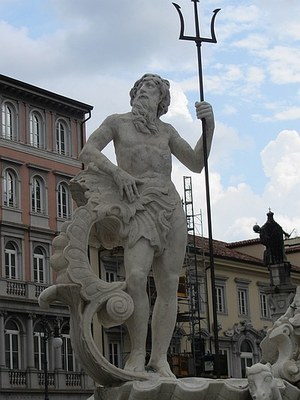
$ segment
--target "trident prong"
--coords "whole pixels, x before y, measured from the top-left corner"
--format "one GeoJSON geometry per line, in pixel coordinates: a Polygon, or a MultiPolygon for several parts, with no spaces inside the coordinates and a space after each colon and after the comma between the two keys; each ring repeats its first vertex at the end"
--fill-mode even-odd
{"type": "Polygon", "coordinates": [[[198,65],[199,86],[200,92],[200,100],[203,101],[204,99],[203,74],[202,69],[201,46],[202,42],[216,43],[217,41],[215,33],[215,21],[217,13],[222,9],[219,8],[214,10],[213,15],[211,21],[211,37],[209,38],[200,36],[200,25],[199,21],[197,4],[200,0],[191,0],[194,4],[195,28],[196,32],[196,36],[188,36],[184,34],[185,27],[183,15],[181,11],[181,7],[176,3],[172,3],[175,7],[179,15],[180,21],[180,33],[179,40],[185,40],[194,41],[197,47],[198,65]]]}
{"type": "MultiPolygon", "coordinates": [[[[206,193],[207,213],[208,236],[209,242],[209,248],[211,279],[211,286],[213,310],[213,324],[215,352],[215,371],[218,379],[220,376],[219,344],[218,333],[217,305],[216,291],[214,265],[214,254],[212,234],[211,209],[210,204],[209,174],[208,167],[208,156],[206,132],[206,122],[204,118],[202,121],[202,127],[204,168],[205,176],[206,193]]],[[[203,74],[202,70],[201,47],[202,42],[216,43],[217,42],[214,28],[215,18],[220,9],[215,9],[211,21],[211,38],[204,38],[200,36],[200,27],[197,4],[200,0],[191,0],[194,4],[195,27],[196,33],[195,37],[184,35],[184,19],[179,5],[174,3],[173,4],[177,10],[180,18],[180,22],[181,26],[179,39],[193,41],[196,43],[198,60],[198,74],[199,78],[200,100],[204,101],[203,74]]]]}
{"type": "MultiPolygon", "coordinates": [[[[215,34],[215,21],[217,13],[221,10],[220,8],[216,9],[213,11],[213,15],[211,20],[211,24],[210,28],[211,32],[211,38],[202,37],[200,36],[199,21],[198,16],[197,9],[195,9],[195,14],[196,32],[196,36],[188,36],[184,35],[184,32],[185,28],[183,15],[181,11],[181,7],[177,4],[176,3],[172,3],[175,7],[178,12],[180,20],[180,27],[181,25],[179,39],[182,40],[188,40],[198,42],[204,42],[217,43],[216,35],[215,34]]],[[[195,2],[195,7],[197,7],[196,2],[198,2],[198,0],[191,0],[195,2]]]]}

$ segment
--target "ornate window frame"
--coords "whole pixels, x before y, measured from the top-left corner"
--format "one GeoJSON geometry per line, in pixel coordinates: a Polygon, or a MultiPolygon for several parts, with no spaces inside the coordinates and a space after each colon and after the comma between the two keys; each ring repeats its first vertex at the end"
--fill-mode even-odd
{"type": "Polygon", "coordinates": [[[12,101],[6,100],[4,100],[1,105],[1,135],[4,139],[17,141],[19,139],[18,122],[18,118],[17,109],[15,105],[12,101]]]}
{"type": "Polygon", "coordinates": [[[70,126],[68,122],[63,118],[59,117],[61,118],[58,118],[55,124],[55,132],[54,136],[55,140],[55,148],[56,152],[62,155],[67,156],[71,156],[71,135],[70,126]]]}
{"type": "Polygon", "coordinates": [[[5,207],[16,208],[20,208],[19,182],[19,178],[17,173],[15,169],[10,166],[6,167],[3,171],[3,198],[2,203],[5,207]]]}
{"type": "Polygon", "coordinates": [[[36,174],[32,176],[31,181],[31,210],[33,213],[46,215],[47,213],[46,192],[46,187],[44,179],[39,175],[36,174]]]}
{"type": "Polygon", "coordinates": [[[40,111],[34,109],[30,111],[29,120],[29,144],[32,146],[36,148],[45,149],[46,147],[45,123],[44,118],[40,111]]]}
{"type": "Polygon", "coordinates": [[[67,182],[63,181],[60,181],[57,186],[57,217],[60,219],[67,220],[71,218],[72,210],[72,202],[70,190],[67,182]]]}

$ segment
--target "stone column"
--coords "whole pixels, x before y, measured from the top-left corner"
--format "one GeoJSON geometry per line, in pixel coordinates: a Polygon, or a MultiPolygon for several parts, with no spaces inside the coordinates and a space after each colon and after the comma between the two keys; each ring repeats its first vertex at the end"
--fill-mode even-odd
{"type": "Polygon", "coordinates": [[[55,371],[57,369],[61,370],[62,368],[62,346],[61,346],[57,348],[54,348],[54,367],[55,371]]]}
{"type": "Polygon", "coordinates": [[[0,368],[6,367],[5,366],[5,341],[4,322],[4,312],[1,311],[0,314],[0,368]]]}
{"type": "Polygon", "coordinates": [[[28,369],[31,369],[35,367],[34,362],[34,341],[33,322],[33,315],[31,314],[29,314],[26,321],[27,325],[27,339],[26,343],[27,347],[27,365],[28,369]]]}

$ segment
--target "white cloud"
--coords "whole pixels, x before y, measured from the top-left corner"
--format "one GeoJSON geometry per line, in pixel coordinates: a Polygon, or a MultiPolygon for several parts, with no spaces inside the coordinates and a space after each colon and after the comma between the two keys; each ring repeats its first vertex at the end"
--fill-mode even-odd
{"type": "Polygon", "coordinates": [[[247,101],[255,95],[256,97],[260,97],[259,90],[265,79],[265,73],[262,68],[254,66],[250,66],[246,63],[242,64],[236,63],[238,64],[231,64],[227,65],[217,64],[214,69],[215,75],[210,75],[206,78],[207,86],[210,92],[220,95],[227,93],[231,96],[239,97],[241,101],[247,101]]]}
{"type": "Polygon", "coordinates": [[[300,119],[300,107],[290,107],[286,109],[281,111],[274,114],[273,118],[274,118],[277,120],[293,120],[300,119]]]}
{"type": "Polygon", "coordinates": [[[300,51],[299,47],[283,46],[278,45],[263,53],[263,55],[269,63],[268,68],[272,81],[278,84],[295,83],[300,81],[300,51]]]}
{"type": "MultiPolygon", "coordinates": [[[[294,229],[299,230],[300,217],[298,211],[300,207],[300,198],[299,194],[300,180],[300,134],[295,131],[284,131],[279,133],[276,139],[267,144],[261,154],[265,173],[268,178],[268,182],[263,193],[255,194],[249,185],[241,181],[235,185],[224,187],[221,182],[221,175],[216,172],[210,172],[210,191],[214,238],[219,240],[234,241],[246,238],[257,237],[252,228],[255,223],[262,225],[265,221],[269,206],[275,214],[275,218],[285,231],[290,232],[294,229]],[[295,196],[299,197],[295,202],[295,196]]],[[[173,171],[173,179],[178,189],[179,193],[183,195],[182,175],[192,176],[194,199],[194,210],[196,214],[202,209],[203,217],[203,230],[207,235],[206,201],[204,176],[190,173],[176,163],[173,171]]]]}
{"type": "MultiPolygon", "coordinates": [[[[261,122],[271,122],[273,123],[277,121],[291,121],[300,119],[300,106],[292,106],[283,100],[283,101],[274,102],[270,103],[265,103],[264,108],[271,111],[271,114],[253,114],[252,116],[256,121],[261,122]]],[[[296,98],[294,102],[297,102],[296,98]]],[[[264,112],[264,110],[261,111],[264,112]]]]}
{"type": "Polygon", "coordinates": [[[224,24],[219,27],[218,25],[219,30],[218,35],[220,37],[220,41],[227,40],[232,37],[235,38],[241,33],[249,30],[253,30],[253,28],[259,19],[260,14],[259,7],[252,5],[248,6],[238,5],[234,4],[233,6],[229,4],[225,1],[220,14],[220,20],[223,21],[224,19],[224,24]]]}
{"type": "Polygon", "coordinates": [[[239,40],[235,40],[231,46],[239,48],[243,49],[247,49],[249,51],[260,51],[263,49],[267,48],[269,44],[269,41],[268,37],[262,36],[263,35],[256,33],[258,34],[250,34],[244,38],[243,38],[239,40]]]}
{"type": "Polygon", "coordinates": [[[284,194],[288,195],[290,190],[295,187],[300,187],[300,136],[299,132],[286,130],[279,133],[278,137],[266,146],[261,153],[265,173],[270,179],[270,183],[266,190],[271,190],[271,188],[275,188],[273,195],[286,193],[284,194]]]}
{"type": "Polygon", "coordinates": [[[226,104],[223,106],[222,113],[225,115],[233,115],[237,113],[237,108],[231,104],[226,104]]]}
{"type": "Polygon", "coordinates": [[[259,85],[265,80],[265,76],[264,72],[261,68],[253,66],[254,67],[249,67],[246,73],[246,80],[247,80],[249,84],[255,85],[259,85]]]}
{"type": "Polygon", "coordinates": [[[243,150],[252,148],[254,142],[249,138],[245,138],[241,139],[237,130],[223,123],[217,121],[214,135],[213,144],[213,149],[210,157],[210,161],[214,169],[224,169],[233,162],[234,158],[234,153],[243,150]]]}
{"type": "Polygon", "coordinates": [[[181,88],[181,85],[175,82],[170,82],[170,86],[171,102],[167,115],[167,119],[172,118],[176,116],[182,117],[191,122],[192,118],[188,109],[188,100],[184,92],[181,88]]]}

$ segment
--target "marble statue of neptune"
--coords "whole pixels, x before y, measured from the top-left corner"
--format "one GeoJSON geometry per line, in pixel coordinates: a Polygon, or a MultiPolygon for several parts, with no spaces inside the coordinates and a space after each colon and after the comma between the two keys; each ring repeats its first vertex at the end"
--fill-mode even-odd
{"type": "MultiPolygon", "coordinates": [[[[174,127],[159,118],[167,112],[170,101],[169,82],[154,74],[146,74],[136,82],[130,92],[132,110],[127,113],[111,115],[92,133],[80,154],[80,160],[93,171],[109,178],[111,183],[106,186],[104,178],[100,190],[104,200],[116,211],[113,217],[101,226],[99,233],[104,244],[108,239],[115,244],[123,246],[127,291],[134,301],[134,311],[127,323],[131,344],[131,351],[125,366],[125,371],[142,372],[147,368],[155,371],[162,376],[173,376],[167,360],[167,352],[175,325],[177,310],[177,291],[180,272],[183,264],[187,240],[186,221],[179,196],[171,180],[172,154],[191,171],[200,173],[204,167],[203,144],[203,137],[201,136],[194,149],[181,137],[174,127]],[[145,368],[146,343],[149,315],[149,303],[146,290],[147,278],[151,268],[155,282],[157,295],[152,316],[152,349],[148,366],[145,368]],[[102,151],[110,142],[113,142],[117,161],[117,166],[105,156],[102,151]]],[[[209,155],[214,129],[214,118],[211,105],[206,102],[198,102],[196,106],[197,117],[205,121],[207,149],[209,155]]]]}

